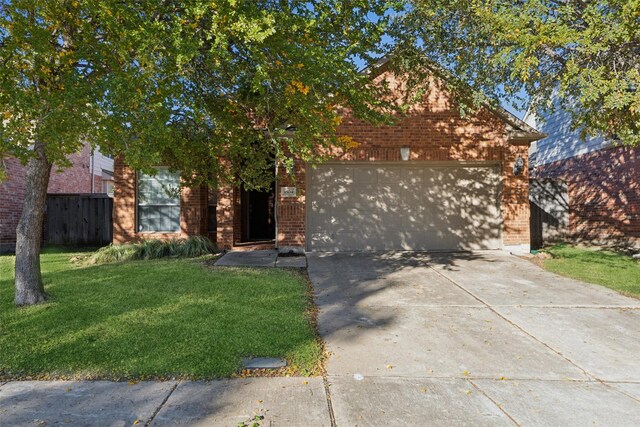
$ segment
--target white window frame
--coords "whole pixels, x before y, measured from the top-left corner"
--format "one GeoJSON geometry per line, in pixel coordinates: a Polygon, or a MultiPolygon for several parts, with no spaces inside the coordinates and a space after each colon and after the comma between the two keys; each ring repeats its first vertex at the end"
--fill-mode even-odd
{"type": "MultiPolygon", "coordinates": [[[[177,199],[177,203],[165,204],[141,204],[139,191],[140,187],[140,178],[143,176],[151,176],[138,171],[136,174],[136,202],[136,233],[180,233],[181,229],[180,221],[181,223],[181,191],[178,189],[179,194],[177,199]],[[142,230],[140,210],[141,205],[143,207],[147,206],[154,207],[178,207],[178,219],[176,228],[168,230],[156,229],[142,230]]],[[[167,167],[160,167],[155,167],[156,170],[160,171],[170,169],[167,167]]],[[[178,186],[179,184],[179,173],[177,173],[178,177],[178,186]]]]}

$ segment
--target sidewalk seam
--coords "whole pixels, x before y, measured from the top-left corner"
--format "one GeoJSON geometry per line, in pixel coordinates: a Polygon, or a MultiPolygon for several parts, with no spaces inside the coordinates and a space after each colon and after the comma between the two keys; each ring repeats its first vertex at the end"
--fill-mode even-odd
{"type": "Polygon", "coordinates": [[[504,409],[502,405],[500,404],[490,396],[482,389],[475,383],[471,380],[466,380],[484,396],[488,399],[504,414],[517,426],[522,426],[522,424],[520,423],[504,409]]]}
{"type": "MultiPolygon", "coordinates": [[[[639,403],[640,403],[640,398],[616,387],[614,386],[616,383],[605,381],[607,380],[603,380],[599,382],[604,385],[606,387],[616,392],[624,395],[630,398],[639,403]]],[[[622,383],[618,383],[616,384],[620,384],[622,383]]]]}
{"type": "Polygon", "coordinates": [[[428,267],[433,271],[453,284],[457,287],[471,296],[475,299],[483,304],[492,312],[499,317],[515,327],[529,337],[561,357],[581,371],[589,378],[602,382],[601,380],[573,361],[561,352],[555,349],[550,345],[541,340],[507,317],[499,312],[492,306],[457,282],[441,272],[432,267],[428,267]]]}
{"type": "Polygon", "coordinates": [[[325,390],[325,394],[328,407],[328,409],[330,420],[330,424],[332,427],[336,427],[337,425],[335,420],[335,416],[332,404],[331,394],[330,391],[330,387],[327,376],[325,373],[323,376],[323,382],[325,390]]]}
{"type": "MultiPolygon", "coordinates": [[[[498,380],[508,382],[514,382],[518,381],[525,382],[532,382],[536,381],[541,382],[580,383],[600,383],[604,382],[608,384],[640,384],[640,380],[609,380],[590,377],[585,379],[579,378],[550,378],[528,377],[510,377],[505,379],[495,376],[478,376],[474,375],[466,376],[448,375],[445,374],[441,375],[386,375],[382,376],[370,375],[369,378],[409,379],[422,380],[426,379],[439,380],[498,380]]],[[[339,378],[350,378],[351,374],[330,374],[326,377],[339,378]]]]}
{"type": "Polygon", "coordinates": [[[154,411],[150,418],[148,419],[144,425],[144,427],[148,427],[153,421],[159,412],[168,400],[175,390],[180,383],[182,381],[177,381],[169,391],[168,393],[160,404],[154,411]]]}

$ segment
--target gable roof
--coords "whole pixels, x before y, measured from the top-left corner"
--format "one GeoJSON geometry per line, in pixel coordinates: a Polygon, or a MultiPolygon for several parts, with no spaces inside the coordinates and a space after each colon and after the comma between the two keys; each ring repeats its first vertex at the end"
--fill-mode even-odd
{"type": "MultiPolygon", "coordinates": [[[[503,121],[507,126],[507,136],[508,142],[514,145],[526,145],[549,136],[545,133],[540,132],[502,107],[494,107],[488,103],[484,103],[484,108],[503,121]]],[[[393,58],[395,54],[388,54],[381,58],[374,64],[360,71],[361,74],[375,77],[384,72],[383,67],[389,63],[393,58]]],[[[436,64],[432,64],[430,68],[444,80],[456,78],[436,64]]]]}

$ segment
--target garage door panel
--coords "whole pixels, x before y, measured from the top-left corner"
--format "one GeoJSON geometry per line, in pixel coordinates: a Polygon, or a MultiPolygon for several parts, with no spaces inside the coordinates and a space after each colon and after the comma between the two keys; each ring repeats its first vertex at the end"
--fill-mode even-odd
{"type": "Polygon", "coordinates": [[[357,250],[355,234],[349,233],[339,232],[341,233],[334,233],[330,234],[322,233],[311,233],[311,242],[312,247],[322,248],[323,251],[350,251],[357,250]]]}
{"type": "Polygon", "coordinates": [[[382,184],[391,184],[396,185],[401,181],[402,177],[402,172],[401,168],[389,168],[377,167],[378,175],[378,182],[382,184]]]}
{"type": "Polygon", "coordinates": [[[373,183],[364,183],[358,187],[358,191],[353,191],[353,207],[359,209],[372,211],[377,209],[379,196],[378,193],[378,188],[377,184],[373,183]]]}
{"type": "Polygon", "coordinates": [[[374,184],[378,182],[378,169],[369,167],[354,167],[353,172],[354,181],[364,184],[374,184]]]}
{"type": "Polygon", "coordinates": [[[313,233],[318,233],[323,231],[328,231],[326,234],[341,232],[359,233],[367,229],[374,228],[378,228],[381,221],[381,217],[378,213],[362,210],[355,208],[350,208],[346,209],[340,209],[332,210],[330,214],[312,215],[309,219],[309,230],[313,233]]]}
{"type": "Polygon", "coordinates": [[[408,168],[406,169],[401,169],[401,179],[400,181],[405,187],[410,186],[408,187],[419,185],[423,185],[425,182],[424,176],[425,172],[424,168],[408,168]]]}
{"type": "Polygon", "coordinates": [[[322,251],[385,250],[435,250],[494,249],[501,247],[500,179],[499,168],[494,166],[469,166],[391,165],[387,166],[364,164],[349,165],[323,165],[311,171],[308,228],[310,249],[322,251]],[[328,193],[331,200],[322,200],[328,193]]]}
{"type": "Polygon", "coordinates": [[[316,189],[320,186],[326,185],[333,181],[333,168],[329,167],[316,167],[313,171],[310,182],[312,187],[316,189]]]}

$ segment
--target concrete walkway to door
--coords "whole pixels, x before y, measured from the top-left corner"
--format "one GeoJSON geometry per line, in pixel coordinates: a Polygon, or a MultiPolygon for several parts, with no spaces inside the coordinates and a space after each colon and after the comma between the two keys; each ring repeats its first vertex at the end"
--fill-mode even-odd
{"type": "Polygon", "coordinates": [[[308,270],[320,309],[318,326],[330,353],[327,368],[328,387],[335,424],[339,426],[373,425],[637,425],[640,418],[640,301],[622,296],[603,287],[585,284],[546,272],[525,260],[499,252],[484,252],[461,254],[433,254],[399,252],[370,254],[320,253],[308,254],[308,270]]]}

